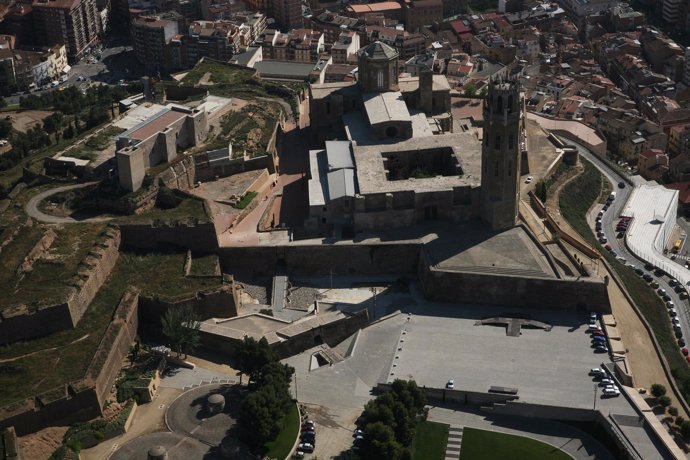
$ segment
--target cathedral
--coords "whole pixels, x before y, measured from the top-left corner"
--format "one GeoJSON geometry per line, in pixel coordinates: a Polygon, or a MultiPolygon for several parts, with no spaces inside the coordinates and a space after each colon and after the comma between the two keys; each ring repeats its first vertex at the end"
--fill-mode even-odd
{"type": "Polygon", "coordinates": [[[310,151],[309,214],[304,226],[309,233],[325,235],[349,235],[364,231],[408,226],[427,220],[469,221],[479,219],[492,231],[502,231],[516,226],[519,200],[519,179],[524,131],[523,102],[517,80],[498,80],[490,82],[488,95],[485,102],[483,130],[453,132],[453,121],[450,108],[450,88],[444,75],[434,75],[429,68],[420,69],[419,77],[400,76],[397,50],[385,44],[375,41],[358,51],[358,82],[315,84],[310,86],[310,114],[313,133],[324,148],[310,151]]]}

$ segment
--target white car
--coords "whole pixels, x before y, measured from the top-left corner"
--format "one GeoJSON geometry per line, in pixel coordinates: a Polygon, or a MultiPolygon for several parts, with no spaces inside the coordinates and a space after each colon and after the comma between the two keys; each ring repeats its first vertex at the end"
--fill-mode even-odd
{"type": "Polygon", "coordinates": [[[528,176],[525,182],[525,183],[530,184],[533,180],[533,176],[528,176]]]}
{"type": "Polygon", "coordinates": [[[603,378],[599,383],[600,386],[607,387],[612,386],[614,382],[611,379],[607,378],[603,378]]]}
{"type": "Polygon", "coordinates": [[[608,387],[610,388],[604,388],[602,392],[603,395],[608,396],[616,396],[620,395],[620,390],[614,387],[614,388],[608,387]]]}
{"type": "Polygon", "coordinates": [[[305,452],[310,453],[314,451],[314,445],[313,445],[309,443],[300,443],[297,450],[305,452]]]}
{"type": "Polygon", "coordinates": [[[447,383],[446,384],[446,389],[454,390],[454,379],[449,379],[447,383]]]}
{"type": "Polygon", "coordinates": [[[597,376],[601,376],[605,375],[605,371],[603,369],[599,368],[592,368],[589,373],[589,375],[597,376]]]}

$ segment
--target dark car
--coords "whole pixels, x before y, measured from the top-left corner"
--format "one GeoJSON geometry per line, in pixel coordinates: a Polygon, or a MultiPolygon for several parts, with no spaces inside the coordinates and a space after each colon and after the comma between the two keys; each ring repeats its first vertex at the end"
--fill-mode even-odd
{"type": "Polygon", "coordinates": [[[681,284],[677,284],[674,288],[675,292],[679,293],[685,290],[684,286],[681,284]]]}
{"type": "Polygon", "coordinates": [[[644,275],[644,271],[643,269],[638,267],[634,269],[635,273],[639,275],[644,275]]]}
{"type": "Polygon", "coordinates": [[[664,275],[665,274],[663,270],[659,268],[658,268],[654,271],[654,275],[658,277],[660,277],[664,275]]]}
{"type": "Polygon", "coordinates": [[[624,237],[624,233],[623,232],[619,232],[618,234],[617,232],[617,238],[620,239],[624,237]]]}
{"type": "Polygon", "coordinates": [[[662,297],[663,300],[667,302],[672,300],[671,296],[668,294],[664,294],[662,297]]]}
{"type": "Polygon", "coordinates": [[[303,432],[301,436],[301,438],[302,442],[307,443],[314,445],[316,444],[316,440],[315,433],[313,432],[303,432]]]}
{"type": "Polygon", "coordinates": [[[684,336],[683,335],[681,330],[677,330],[675,333],[676,338],[680,339],[684,336]]]}
{"type": "Polygon", "coordinates": [[[605,333],[601,330],[594,330],[596,331],[592,331],[591,335],[594,336],[596,336],[605,337],[605,333]]]}
{"type": "Polygon", "coordinates": [[[618,183],[618,187],[622,189],[625,188],[625,183],[622,181],[618,183]]]}
{"type": "Polygon", "coordinates": [[[686,343],[685,343],[684,339],[680,338],[682,339],[678,339],[678,342],[679,346],[684,347],[685,347],[686,343]]]}
{"type": "Polygon", "coordinates": [[[606,346],[600,346],[602,345],[598,346],[594,349],[594,352],[599,353],[608,353],[609,350],[608,349],[606,346]]]}
{"type": "Polygon", "coordinates": [[[653,264],[649,263],[646,263],[644,267],[645,267],[646,270],[650,271],[656,268],[653,264]]]}
{"type": "Polygon", "coordinates": [[[647,273],[643,275],[643,279],[648,282],[650,282],[654,279],[653,278],[650,274],[647,273]]]}

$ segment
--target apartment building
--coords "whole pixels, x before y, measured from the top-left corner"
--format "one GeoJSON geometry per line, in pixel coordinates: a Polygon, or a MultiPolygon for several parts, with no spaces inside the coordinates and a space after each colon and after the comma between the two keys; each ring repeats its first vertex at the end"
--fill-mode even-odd
{"type": "Polygon", "coordinates": [[[99,40],[100,20],[95,0],[35,0],[32,5],[33,11],[33,21],[36,44],[43,46],[52,46],[56,44],[64,44],[69,62],[74,63],[80,60],[88,48],[96,44],[99,40]]]}
{"type": "Polygon", "coordinates": [[[178,12],[167,12],[159,15],[148,15],[140,16],[132,20],[130,27],[131,37],[136,58],[146,67],[147,73],[173,68],[169,45],[174,37],[179,34],[184,19],[178,12]]]}

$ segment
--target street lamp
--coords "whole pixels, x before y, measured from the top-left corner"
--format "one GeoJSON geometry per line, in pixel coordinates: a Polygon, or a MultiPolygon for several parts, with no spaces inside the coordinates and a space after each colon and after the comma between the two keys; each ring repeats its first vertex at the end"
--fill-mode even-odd
{"type": "Polygon", "coordinates": [[[593,408],[593,410],[597,410],[596,409],[597,391],[598,387],[597,383],[594,383],[593,387],[594,391],[593,408]]]}
{"type": "Polygon", "coordinates": [[[373,314],[374,320],[376,317],[376,304],[377,288],[375,287],[370,288],[370,289],[373,294],[373,314]]]}

